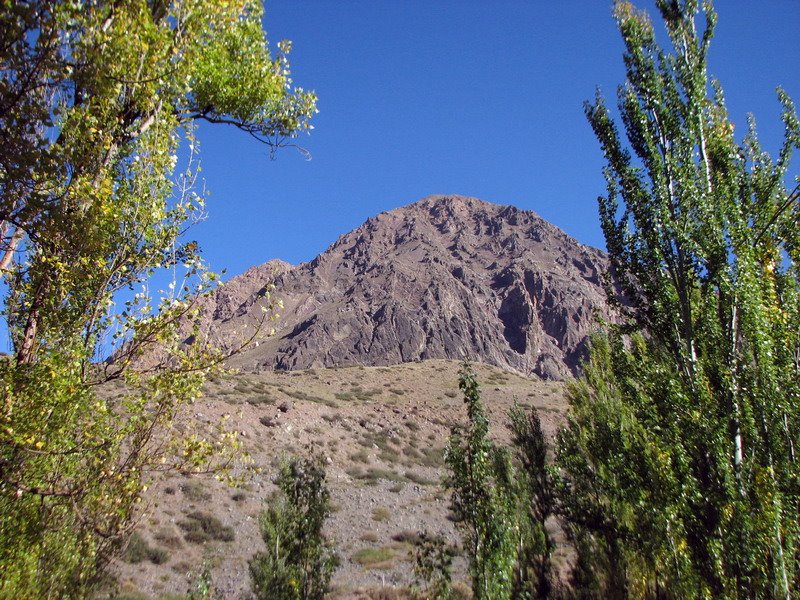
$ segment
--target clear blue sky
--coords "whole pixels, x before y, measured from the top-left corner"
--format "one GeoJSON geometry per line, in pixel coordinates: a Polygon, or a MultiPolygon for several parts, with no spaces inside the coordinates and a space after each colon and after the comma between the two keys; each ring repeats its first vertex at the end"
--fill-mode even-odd
{"type": "MultiPolygon", "coordinates": [[[[295,84],[318,92],[320,109],[313,134],[298,141],[314,155],[310,162],[286,148],[271,162],[265,149],[238,132],[215,126],[201,127],[203,171],[210,194],[207,221],[192,231],[215,271],[227,268],[231,276],[273,257],[296,263],[309,260],[370,216],[436,193],[458,193],[533,210],[585,243],[603,248],[596,210],[596,198],[604,189],[601,152],[583,115],[582,103],[600,87],[614,104],[616,86],[623,80],[622,45],[611,15],[611,0],[345,0],[267,0],[265,24],[271,44],[286,37],[295,43],[291,58],[295,84]]],[[[765,147],[777,149],[782,129],[774,88],[781,84],[800,105],[800,51],[796,40],[800,25],[800,0],[716,0],[720,23],[711,49],[710,72],[722,81],[737,134],[743,135],[747,112],[754,112],[765,147]]],[[[655,16],[652,0],[636,2],[655,16]]],[[[800,155],[796,157],[792,173],[800,173],[800,155]]]]}

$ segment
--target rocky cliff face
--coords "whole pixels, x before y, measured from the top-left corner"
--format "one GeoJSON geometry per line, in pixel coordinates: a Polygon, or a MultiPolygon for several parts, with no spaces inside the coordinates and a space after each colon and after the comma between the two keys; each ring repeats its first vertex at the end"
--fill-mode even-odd
{"type": "Polygon", "coordinates": [[[253,268],[231,280],[207,301],[204,328],[213,341],[226,349],[238,346],[262,317],[263,293],[271,282],[284,305],[273,336],[260,340],[231,360],[234,365],[247,370],[290,369],[355,365],[386,365],[432,358],[469,359],[558,380],[573,374],[584,352],[587,335],[596,328],[595,314],[608,312],[599,277],[608,264],[602,251],[584,246],[534,213],[460,196],[431,196],[411,205],[377,215],[340,239],[311,262],[293,266],[276,260],[253,268]]]}

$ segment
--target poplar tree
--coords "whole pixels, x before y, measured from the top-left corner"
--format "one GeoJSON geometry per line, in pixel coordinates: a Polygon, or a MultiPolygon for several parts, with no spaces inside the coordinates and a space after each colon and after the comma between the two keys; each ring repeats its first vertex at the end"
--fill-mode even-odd
{"type": "Polygon", "coordinates": [[[205,271],[197,245],[181,235],[203,212],[203,198],[197,183],[195,124],[201,121],[231,125],[272,147],[288,144],[294,135],[309,128],[316,96],[291,85],[286,42],[272,56],[261,25],[263,9],[257,0],[21,0],[0,2],[0,268],[5,278],[4,306],[13,353],[0,362],[0,595],[5,598],[82,598],[129,532],[134,511],[144,489],[147,473],[154,469],[202,470],[225,447],[235,451],[235,435],[189,422],[179,438],[170,427],[184,414],[180,409],[199,395],[204,369],[220,358],[196,345],[188,350],[179,346],[179,323],[191,321],[196,294],[214,286],[214,277],[205,271]],[[156,269],[174,270],[173,288],[153,299],[143,284],[156,269]],[[127,367],[157,346],[159,359],[144,372],[132,373],[127,367]],[[113,335],[124,347],[113,363],[99,362],[113,335]],[[109,394],[97,394],[99,385],[124,378],[126,385],[109,394]],[[188,164],[176,174],[180,142],[186,143],[188,164]],[[115,306],[118,291],[130,290],[127,302],[115,306]]]}
{"type": "Polygon", "coordinates": [[[797,178],[788,187],[791,152],[800,145],[800,127],[792,102],[782,90],[777,90],[786,135],[774,158],[761,148],[752,116],[740,141],[727,112],[721,85],[707,76],[707,58],[717,18],[710,1],[656,0],[672,48],[667,52],[658,45],[652,21],[628,2],[617,2],[613,11],[625,44],[626,83],[618,89],[618,107],[624,129],[623,137],[602,95],[586,105],[586,114],[605,154],[607,193],[598,201],[611,267],[608,289],[619,310],[620,324],[595,341],[584,378],[571,388],[571,415],[561,438],[558,461],[564,472],[563,509],[595,572],[595,584],[609,597],[791,598],[800,587],[798,546],[799,476],[796,449],[800,440],[800,234],[797,178]]]}
{"type": "Polygon", "coordinates": [[[338,562],[332,543],[324,537],[322,529],[331,512],[330,493],[325,482],[326,475],[323,456],[313,454],[303,458],[293,457],[282,464],[276,481],[280,494],[270,500],[270,504],[260,515],[261,534],[266,547],[266,551],[257,553],[249,562],[249,569],[255,597],[265,600],[322,600],[328,591],[331,578],[338,562]]]}
{"type": "Polygon", "coordinates": [[[493,443],[489,436],[489,423],[480,396],[480,390],[474,371],[468,363],[461,370],[459,384],[467,410],[468,423],[466,428],[454,430],[447,445],[445,461],[449,471],[445,484],[451,492],[451,508],[464,535],[464,543],[472,584],[472,591],[476,600],[503,600],[512,596],[519,530],[514,481],[514,469],[509,452],[493,443]]]}
{"type": "Polygon", "coordinates": [[[555,512],[556,497],[553,474],[547,460],[548,449],[538,412],[533,406],[528,413],[516,402],[509,413],[512,446],[517,465],[515,476],[517,485],[518,523],[519,538],[517,552],[513,597],[546,599],[554,595],[551,555],[555,545],[547,529],[546,522],[555,512]]]}

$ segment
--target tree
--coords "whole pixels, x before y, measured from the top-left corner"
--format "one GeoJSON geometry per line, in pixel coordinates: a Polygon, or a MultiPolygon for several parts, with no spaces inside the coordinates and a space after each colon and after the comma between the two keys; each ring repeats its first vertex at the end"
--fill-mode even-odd
{"type": "Polygon", "coordinates": [[[447,445],[445,460],[450,472],[445,485],[451,490],[451,509],[464,533],[473,593],[477,600],[498,600],[510,598],[516,554],[516,541],[518,537],[516,517],[516,499],[513,487],[514,475],[509,453],[492,442],[489,437],[488,421],[481,401],[479,388],[474,372],[469,364],[464,364],[459,383],[467,407],[468,425],[465,431],[454,430],[447,445]]]}
{"type": "Polygon", "coordinates": [[[569,386],[570,409],[567,426],[559,434],[557,462],[563,473],[558,489],[558,510],[565,519],[579,555],[571,584],[577,597],[620,599],[629,598],[664,597],[668,588],[675,598],[694,595],[694,579],[686,572],[691,559],[685,551],[685,538],[678,536],[669,520],[678,510],[674,499],[680,495],[674,473],[669,469],[670,448],[677,432],[671,431],[662,436],[651,428],[654,424],[638,413],[616,384],[615,373],[626,373],[631,381],[644,382],[651,374],[639,366],[649,363],[641,337],[634,339],[633,351],[627,353],[620,339],[598,335],[594,338],[582,378],[569,386]],[[674,568],[679,572],[673,578],[668,575],[674,568]]]}
{"type": "Polygon", "coordinates": [[[775,160],[759,146],[753,118],[741,143],[737,143],[719,82],[708,80],[706,61],[717,18],[710,2],[692,0],[656,0],[673,48],[668,54],[658,46],[651,21],[628,2],[616,2],[614,13],[625,44],[626,84],[619,89],[619,107],[627,138],[625,144],[600,93],[585,111],[606,156],[607,195],[598,200],[609,260],[622,324],[594,343],[586,376],[571,389],[571,417],[560,444],[559,463],[566,476],[567,515],[586,548],[602,549],[605,583],[617,590],[616,597],[791,597],[800,584],[798,545],[798,444],[800,409],[800,291],[798,265],[800,242],[798,187],[789,193],[785,185],[792,151],[800,144],[800,126],[791,100],[779,89],[786,135],[775,160]],[[698,29],[697,14],[705,19],[698,29]]]}
{"type": "Polygon", "coordinates": [[[267,551],[257,553],[250,562],[250,572],[255,594],[265,600],[322,600],[326,594],[337,560],[331,543],[326,540],[322,532],[325,521],[331,512],[330,494],[325,484],[325,468],[320,456],[302,459],[294,458],[283,464],[277,482],[281,495],[261,514],[261,530],[267,551]]]}
{"type": "Polygon", "coordinates": [[[198,121],[229,124],[276,148],[307,128],[315,106],[315,94],[291,87],[285,42],[272,58],[261,26],[262,8],[256,0],[72,0],[3,2],[0,12],[0,266],[6,278],[5,313],[15,354],[0,362],[2,405],[0,412],[0,595],[7,597],[82,597],[130,528],[131,516],[145,486],[143,473],[153,468],[205,469],[221,447],[235,445],[235,438],[221,431],[189,430],[179,439],[168,433],[184,405],[199,395],[204,369],[221,358],[199,344],[183,349],[176,338],[180,323],[190,322],[197,311],[192,299],[215,284],[214,276],[204,270],[196,244],[180,236],[204,208],[194,186],[197,177],[195,125],[198,121]],[[160,267],[176,271],[175,288],[155,303],[147,292],[138,293],[120,307],[113,305],[117,291],[133,289],[160,267]],[[113,363],[98,363],[99,351],[111,336],[124,346],[113,363]],[[127,367],[157,346],[161,360],[144,372],[132,372],[127,367]],[[188,166],[174,179],[179,145],[184,140],[190,149],[188,166]],[[125,379],[117,399],[95,392],[100,384],[125,379]]]}
{"type": "Polygon", "coordinates": [[[537,410],[533,407],[528,414],[516,403],[509,414],[512,434],[512,443],[518,464],[516,472],[519,536],[513,598],[550,598],[553,591],[550,556],[555,545],[546,527],[546,522],[555,512],[555,493],[554,478],[547,464],[548,446],[544,436],[537,410]]]}

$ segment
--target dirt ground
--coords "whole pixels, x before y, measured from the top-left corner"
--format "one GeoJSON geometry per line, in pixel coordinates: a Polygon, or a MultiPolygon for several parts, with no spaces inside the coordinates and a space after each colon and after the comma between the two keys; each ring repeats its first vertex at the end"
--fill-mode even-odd
{"type": "MultiPolygon", "coordinates": [[[[400,597],[384,594],[374,595],[374,590],[401,590],[414,583],[412,542],[417,532],[438,533],[457,546],[460,539],[448,514],[448,495],[441,484],[444,448],[453,425],[466,419],[458,382],[458,362],[438,360],[387,367],[356,367],[286,372],[237,373],[207,383],[204,396],[193,405],[194,418],[211,424],[229,414],[231,426],[236,429],[251,459],[238,467],[244,482],[234,488],[207,476],[166,476],[154,480],[147,492],[137,533],[124,559],[114,565],[113,597],[133,599],[181,598],[204,564],[210,565],[213,585],[222,598],[250,598],[248,560],[263,547],[257,518],[275,487],[273,481],[282,457],[313,448],[325,457],[334,511],[326,526],[326,535],[334,542],[340,564],[333,578],[333,598],[400,597]]],[[[494,435],[502,443],[508,442],[507,412],[514,402],[538,408],[546,436],[552,439],[565,414],[564,384],[523,377],[490,366],[475,365],[494,435]]],[[[561,540],[553,560],[556,566],[565,562],[568,551],[561,540]]],[[[464,560],[455,562],[455,580],[466,580],[464,560]]]]}

